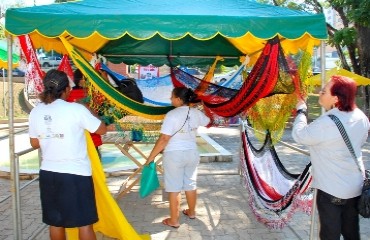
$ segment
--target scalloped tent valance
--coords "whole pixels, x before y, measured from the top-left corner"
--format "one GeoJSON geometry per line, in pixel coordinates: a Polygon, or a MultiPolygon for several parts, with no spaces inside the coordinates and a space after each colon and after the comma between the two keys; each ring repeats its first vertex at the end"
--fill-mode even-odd
{"type": "Polygon", "coordinates": [[[168,64],[167,56],[171,56],[176,64],[193,65],[202,65],[211,63],[217,55],[225,57],[225,63],[230,64],[238,63],[240,56],[251,53],[262,48],[266,40],[277,35],[287,40],[288,51],[295,51],[306,46],[308,40],[313,40],[313,44],[317,45],[320,40],[327,38],[325,19],[323,15],[316,15],[246,0],[194,0],[190,1],[176,0],[164,0],[160,1],[144,0],[124,0],[120,1],[100,0],[85,0],[79,1],[25,8],[18,8],[8,9],[6,13],[6,31],[15,36],[26,34],[30,34],[36,47],[42,47],[48,50],[53,49],[62,53],[66,52],[58,36],[65,36],[69,42],[87,53],[97,52],[105,56],[112,62],[138,63],[143,65],[150,63],[157,65],[168,64]]]}

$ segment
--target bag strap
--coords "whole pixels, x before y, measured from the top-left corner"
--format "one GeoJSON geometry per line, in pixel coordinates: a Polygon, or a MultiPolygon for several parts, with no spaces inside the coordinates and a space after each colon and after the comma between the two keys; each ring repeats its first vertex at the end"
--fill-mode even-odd
{"type": "Polygon", "coordinates": [[[359,171],[362,173],[360,166],[357,161],[357,158],[350,140],[342,123],[337,116],[331,114],[327,115],[332,119],[338,128],[342,137],[343,138],[345,143],[351,154],[357,166],[359,171]]]}
{"type": "Polygon", "coordinates": [[[180,128],[181,129],[179,129],[173,134],[170,136],[172,137],[178,133],[184,126],[187,121],[188,121],[189,117],[190,109],[190,105],[189,107],[186,118],[183,124],[180,128]]]}

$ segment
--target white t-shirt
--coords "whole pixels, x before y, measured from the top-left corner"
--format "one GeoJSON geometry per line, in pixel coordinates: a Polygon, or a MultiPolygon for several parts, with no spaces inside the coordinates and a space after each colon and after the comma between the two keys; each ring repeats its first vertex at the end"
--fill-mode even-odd
{"type": "Polygon", "coordinates": [[[310,156],[312,164],[312,169],[313,181],[312,186],[337,197],[345,199],[352,198],[360,195],[363,182],[363,177],[348,149],[336,125],[327,115],[332,114],[338,117],[342,123],[346,131],[354,149],[357,159],[358,164],[364,169],[361,149],[367,138],[370,127],[369,121],[367,117],[362,111],[357,108],[350,112],[344,112],[334,108],[325,113],[308,125],[306,117],[302,114],[298,114],[295,120],[292,133],[293,138],[297,142],[308,146],[310,151],[310,156]]]}
{"type": "Polygon", "coordinates": [[[41,169],[44,170],[63,173],[67,173],[85,176],[91,176],[91,166],[87,151],[86,139],[84,133],[85,128],[90,132],[94,132],[99,128],[101,121],[90,113],[86,107],[77,103],[69,103],[63,100],[59,99],[49,104],[39,103],[31,112],[29,116],[29,134],[30,138],[37,138],[40,143],[42,154],[42,158],[41,169]]]}
{"type": "Polygon", "coordinates": [[[164,150],[165,152],[169,151],[182,150],[197,149],[196,138],[196,132],[199,126],[205,126],[209,123],[210,119],[202,112],[197,109],[186,106],[182,106],[174,109],[167,113],[164,119],[161,129],[161,133],[172,136],[164,150]]]}

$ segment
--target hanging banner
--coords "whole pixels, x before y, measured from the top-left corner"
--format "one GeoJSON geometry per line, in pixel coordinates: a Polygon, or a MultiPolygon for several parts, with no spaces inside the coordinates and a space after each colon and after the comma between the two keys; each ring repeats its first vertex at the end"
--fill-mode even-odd
{"type": "Polygon", "coordinates": [[[150,79],[154,78],[159,77],[159,68],[152,65],[147,65],[149,66],[139,66],[138,71],[138,79],[143,80],[150,79]]]}

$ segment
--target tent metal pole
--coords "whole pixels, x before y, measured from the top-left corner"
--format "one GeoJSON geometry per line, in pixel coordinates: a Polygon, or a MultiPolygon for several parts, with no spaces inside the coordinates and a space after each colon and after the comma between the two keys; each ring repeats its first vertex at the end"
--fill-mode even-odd
{"type": "Polygon", "coordinates": [[[6,101],[5,86],[5,81],[6,83],[5,79],[6,81],[5,77],[6,79],[5,74],[5,68],[2,69],[3,77],[3,95],[4,93],[3,97],[2,101],[3,100],[4,113],[4,117],[6,117],[6,101]]]}
{"type": "Polygon", "coordinates": [[[314,190],[312,204],[311,215],[311,219],[310,236],[310,240],[318,239],[319,238],[315,238],[314,230],[316,218],[316,203],[317,193],[317,189],[315,188],[314,190]]]}
{"type": "Polygon", "coordinates": [[[13,61],[12,50],[13,50],[12,45],[13,45],[12,36],[9,34],[7,37],[8,62],[8,91],[9,105],[8,109],[9,131],[9,151],[11,171],[11,175],[12,183],[11,187],[12,197],[13,226],[13,235],[15,240],[22,239],[22,228],[20,208],[20,194],[19,171],[19,165],[18,158],[15,157],[14,132],[14,107],[13,86],[12,65],[13,61]]]}
{"type": "MultiPolygon", "coordinates": [[[[321,88],[323,88],[326,82],[326,51],[325,47],[326,45],[324,41],[322,39],[321,42],[320,52],[321,58],[321,88]]],[[[322,114],[326,113],[325,112],[325,110],[322,106],[321,111],[322,114]]]]}
{"type": "MultiPolygon", "coordinates": [[[[326,82],[325,80],[326,76],[326,50],[325,48],[326,44],[324,40],[321,40],[320,50],[321,62],[321,88],[323,88],[326,82]]],[[[317,193],[317,189],[314,189],[314,194],[312,206],[311,219],[310,238],[310,240],[317,239],[319,238],[314,238],[314,230],[316,214],[316,203],[317,193]]],[[[325,111],[325,108],[321,108],[322,115],[325,111]]],[[[318,223],[318,229],[317,234],[319,234],[319,231],[320,227],[318,223]]]]}

